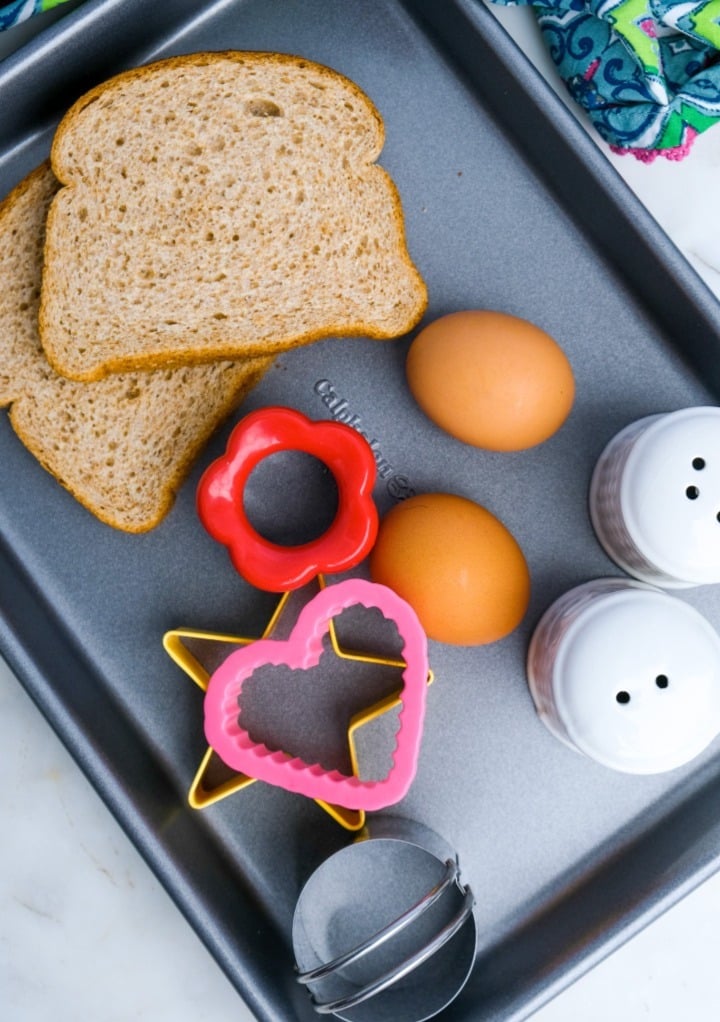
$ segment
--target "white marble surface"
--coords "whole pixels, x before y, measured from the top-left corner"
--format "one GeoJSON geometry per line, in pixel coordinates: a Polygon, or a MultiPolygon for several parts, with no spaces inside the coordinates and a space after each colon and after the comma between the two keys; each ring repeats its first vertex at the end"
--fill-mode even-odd
{"type": "MultiPolygon", "coordinates": [[[[4,782],[0,789],[0,813],[4,822],[0,844],[0,1018],[5,1022],[143,1022],[226,1022],[250,1022],[251,1015],[182,918],[5,665],[0,662],[0,760],[4,782]]],[[[679,1017],[702,1020],[716,1017],[720,999],[720,971],[717,967],[717,920],[720,915],[720,876],[710,880],[534,1016],[536,1022],[638,1022],[675,1022],[679,1017]]],[[[716,184],[720,163],[720,127],[699,138],[690,159],[679,165],[659,161],[648,167],[626,157],[611,160],[709,284],[720,295],[720,189],[716,184]]],[[[509,10],[499,13],[506,26],[550,79],[553,75],[526,11],[509,10]]],[[[0,54],[28,33],[25,28],[0,44],[0,54]]]]}

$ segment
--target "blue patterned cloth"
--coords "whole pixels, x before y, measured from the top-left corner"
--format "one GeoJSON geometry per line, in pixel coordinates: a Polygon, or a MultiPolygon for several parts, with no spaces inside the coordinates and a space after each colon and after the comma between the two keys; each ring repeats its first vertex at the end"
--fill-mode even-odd
{"type": "Polygon", "coordinates": [[[0,4],[0,30],[6,29],[27,20],[34,15],[58,6],[67,0],[16,0],[10,3],[0,4]]]}
{"type": "Polygon", "coordinates": [[[617,151],[630,151],[647,161],[660,154],[677,160],[687,154],[694,136],[720,120],[720,0],[493,0],[504,5],[531,3],[547,47],[571,95],[586,111],[600,134],[617,151]]]}

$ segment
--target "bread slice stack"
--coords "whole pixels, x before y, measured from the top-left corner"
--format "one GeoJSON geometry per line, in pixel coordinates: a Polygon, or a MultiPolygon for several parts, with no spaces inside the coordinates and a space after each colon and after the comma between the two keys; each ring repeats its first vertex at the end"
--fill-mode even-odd
{"type": "Polygon", "coordinates": [[[38,317],[46,213],[59,186],[48,164],[29,175],[0,205],[0,270],[4,284],[0,298],[0,407],[10,405],[10,423],[27,448],[76,498],[104,522],[128,532],[147,531],[163,518],[172,503],[174,494],[204,442],[262,375],[271,360],[267,358],[130,374],[116,374],[94,384],[77,383],[55,372],[48,363],[39,340],[38,317]]]}
{"type": "Polygon", "coordinates": [[[0,343],[0,405],[10,405],[10,421],[23,442],[44,466],[102,521],[129,532],[145,531],[161,521],[190,465],[212,432],[260,378],[276,353],[328,336],[394,338],[411,330],[426,309],[426,289],[407,252],[400,199],[390,177],[375,163],[383,143],[383,124],[373,104],[355,85],[329,68],[277,53],[193,53],[126,72],[88,93],[71,108],[56,132],[49,165],[38,168],[0,205],[0,253],[5,285],[0,303],[4,326],[0,343]]]}

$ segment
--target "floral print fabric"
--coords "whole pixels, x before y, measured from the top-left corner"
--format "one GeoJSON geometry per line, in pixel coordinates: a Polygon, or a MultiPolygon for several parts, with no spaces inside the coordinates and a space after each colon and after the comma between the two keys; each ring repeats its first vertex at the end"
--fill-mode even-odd
{"type": "Polygon", "coordinates": [[[694,137],[720,119],[720,0],[537,0],[493,0],[502,4],[531,3],[548,49],[571,95],[588,113],[599,133],[617,151],[632,151],[646,160],[660,154],[676,159],[685,155],[694,137]]]}
{"type": "Polygon", "coordinates": [[[10,3],[0,3],[0,30],[8,28],[28,19],[34,15],[58,6],[67,0],[16,0],[10,3]]]}

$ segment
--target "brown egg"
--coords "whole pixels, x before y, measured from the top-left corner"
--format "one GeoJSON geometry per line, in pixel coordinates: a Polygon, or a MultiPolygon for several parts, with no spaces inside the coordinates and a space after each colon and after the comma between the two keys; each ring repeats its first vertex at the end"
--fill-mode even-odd
{"type": "Polygon", "coordinates": [[[571,410],[575,390],[573,372],[565,353],[547,333],[525,320],[500,312],[476,310],[451,313],[432,322],[417,335],[409,350],[406,367],[408,385],[418,404],[430,419],[454,437],[469,444],[494,451],[516,451],[534,446],[547,439],[560,428],[571,410]]]}
{"type": "Polygon", "coordinates": [[[412,497],[393,507],[381,522],[378,537],[370,556],[370,572],[372,579],[393,589],[414,608],[429,638],[449,644],[470,645],[490,643],[507,635],[520,623],[527,609],[530,592],[529,571],[521,549],[509,530],[486,509],[466,498],[444,493],[432,493],[412,497]]]}

